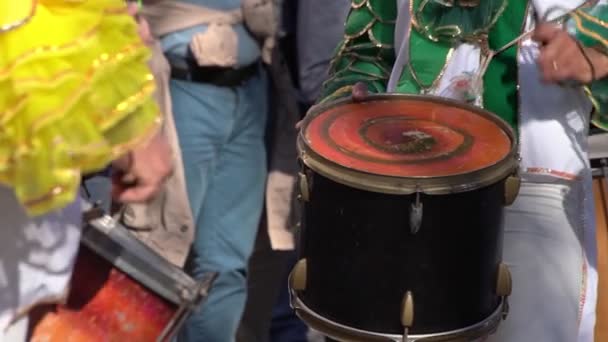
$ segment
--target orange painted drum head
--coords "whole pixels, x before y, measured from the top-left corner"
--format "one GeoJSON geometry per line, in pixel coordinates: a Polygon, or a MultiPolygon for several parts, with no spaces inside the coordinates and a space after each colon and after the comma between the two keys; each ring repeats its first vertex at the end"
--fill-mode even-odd
{"type": "Polygon", "coordinates": [[[358,173],[365,176],[399,178],[392,180],[393,186],[405,188],[387,192],[400,192],[412,185],[432,190],[442,184],[453,189],[460,182],[468,183],[469,188],[477,183],[487,183],[504,176],[513,171],[515,165],[513,133],[507,124],[494,115],[477,108],[451,101],[434,97],[403,95],[379,95],[358,103],[343,101],[323,106],[308,114],[301,132],[299,146],[303,161],[313,169],[339,181],[361,183],[353,178],[358,173]],[[477,180],[462,178],[467,175],[482,177],[477,180]],[[454,178],[440,181],[437,178],[454,178]]]}

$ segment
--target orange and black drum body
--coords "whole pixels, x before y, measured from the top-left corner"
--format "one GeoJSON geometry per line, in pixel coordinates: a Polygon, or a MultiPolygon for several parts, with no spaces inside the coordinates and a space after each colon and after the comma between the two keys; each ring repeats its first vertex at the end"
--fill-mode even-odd
{"type": "Polygon", "coordinates": [[[216,275],[210,274],[197,282],[157,254],[135,238],[123,227],[109,217],[100,215],[86,223],[83,230],[82,243],[74,269],[67,301],[61,305],[51,305],[35,308],[30,317],[31,325],[30,342],[62,342],[69,341],[90,342],[105,341],[128,342],[171,342],[181,326],[190,315],[205,299],[216,275]]]}
{"type": "Polygon", "coordinates": [[[300,260],[291,274],[292,304],[300,316],[310,325],[331,337],[341,340],[449,341],[464,338],[471,340],[491,334],[507,311],[507,299],[511,288],[509,271],[502,263],[502,215],[504,206],[513,201],[518,189],[516,147],[514,136],[508,125],[493,115],[475,108],[438,98],[402,95],[380,95],[359,103],[344,101],[318,108],[307,116],[298,142],[302,164],[299,187],[304,210],[300,240],[300,260]]]}

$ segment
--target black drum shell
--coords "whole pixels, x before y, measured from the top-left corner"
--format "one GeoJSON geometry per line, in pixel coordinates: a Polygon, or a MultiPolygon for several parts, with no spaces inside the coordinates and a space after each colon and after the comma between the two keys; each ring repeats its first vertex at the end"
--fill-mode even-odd
{"type": "Polygon", "coordinates": [[[303,201],[303,218],[300,239],[300,257],[307,260],[306,289],[298,293],[302,301],[317,314],[337,323],[361,330],[389,334],[402,334],[404,329],[400,321],[403,299],[406,292],[411,290],[414,300],[414,324],[409,334],[431,334],[465,328],[484,320],[497,309],[501,299],[496,295],[497,270],[502,258],[502,223],[505,191],[504,180],[472,191],[441,195],[419,195],[423,207],[423,216],[421,230],[414,235],[410,228],[410,208],[416,200],[416,195],[394,195],[355,189],[331,180],[304,166],[303,172],[307,177],[310,195],[308,201],[303,201]]]}

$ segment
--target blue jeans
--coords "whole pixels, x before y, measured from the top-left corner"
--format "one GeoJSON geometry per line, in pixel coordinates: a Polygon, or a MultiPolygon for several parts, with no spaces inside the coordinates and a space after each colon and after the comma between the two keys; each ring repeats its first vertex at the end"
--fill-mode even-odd
{"type": "Polygon", "coordinates": [[[196,280],[209,272],[219,272],[218,277],[206,302],[187,322],[179,337],[178,341],[233,342],[246,300],[246,276],[248,260],[252,252],[262,208],[267,168],[264,138],[267,115],[267,83],[265,75],[261,72],[241,87],[232,88],[174,80],[170,81],[174,115],[182,152],[189,199],[196,225],[196,236],[186,269],[196,280]]]}

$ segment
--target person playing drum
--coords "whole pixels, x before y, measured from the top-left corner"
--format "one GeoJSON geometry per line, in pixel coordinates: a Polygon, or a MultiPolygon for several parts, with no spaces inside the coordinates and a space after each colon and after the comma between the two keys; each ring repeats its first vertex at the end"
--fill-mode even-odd
{"type": "Polygon", "coordinates": [[[346,21],[344,38],[334,58],[329,79],[325,83],[321,102],[328,102],[351,95],[355,101],[365,99],[368,93],[403,93],[441,96],[480,106],[496,114],[514,127],[519,143],[521,189],[516,202],[505,211],[504,259],[514,276],[509,317],[487,341],[516,342],[525,341],[552,342],[593,341],[597,279],[595,268],[595,229],[591,180],[586,148],[589,121],[600,127],[608,128],[608,80],[608,1],[552,0],[353,0],[351,12],[346,21]]]}
{"type": "Polygon", "coordinates": [[[0,341],[25,341],[28,333],[28,314],[31,309],[44,303],[56,303],[64,300],[80,242],[82,208],[78,196],[81,175],[99,170],[113,161],[120,172],[114,191],[115,199],[123,201],[144,202],[153,197],[171,171],[169,147],[162,137],[156,134],[160,123],[159,111],[152,98],[155,83],[146,64],[149,51],[138,35],[138,26],[123,0],[72,1],[33,0],[29,1],[2,1],[0,5],[0,130],[0,341]]]}

